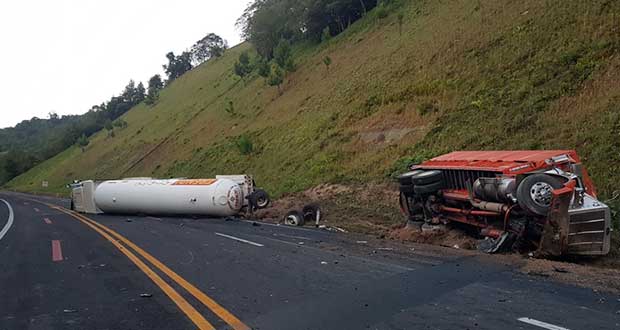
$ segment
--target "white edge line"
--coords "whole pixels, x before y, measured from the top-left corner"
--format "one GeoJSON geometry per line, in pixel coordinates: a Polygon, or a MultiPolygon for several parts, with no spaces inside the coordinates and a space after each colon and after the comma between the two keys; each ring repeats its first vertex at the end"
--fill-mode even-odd
{"type": "Polygon", "coordinates": [[[531,325],[532,325],[551,330],[569,330],[569,329],[555,325],[540,321],[530,318],[526,317],[522,317],[517,320],[531,325]]]}
{"type": "Polygon", "coordinates": [[[259,243],[254,242],[240,238],[229,235],[224,234],[216,232],[215,234],[219,236],[231,239],[248,244],[259,247],[264,247],[264,245],[259,243]]]}
{"type": "Polygon", "coordinates": [[[13,223],[14,218],[14,214],[13,210],[11,206],[6,200],[2,199],[0,199],[0,201],[4,202],[7,205],[9,213],[8,221],[7,222],[3,229],[0,232],[0,240],[4,237],[11,227],[13,223]]]}

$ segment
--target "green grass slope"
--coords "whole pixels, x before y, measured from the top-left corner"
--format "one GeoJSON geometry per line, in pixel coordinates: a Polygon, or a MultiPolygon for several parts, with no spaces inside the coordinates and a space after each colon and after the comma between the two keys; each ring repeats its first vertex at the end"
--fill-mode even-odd
{"type": "Polygon", "coordinates": [[[105,132],[98,132],[84,152],[71,148],[10,182],[8,188],[44,192],[64,192],[63,186],[72,179],[114,178],[130,176],[183,177],[208,177],[216,174],[252,173],[259,183],[275,195],[304,189],[325,182],[378,182],[386,180],[411,160],[418,160],[453,150],[575,148],[581,154],[604,199],[611,198],[620,180],[620,2],[607,0],[579,1],[427,1],[409,1],[401,9],[405,17],[401,35],[396,11],[381,20],[371,13],[339,36],[321,45],[297,47],[297,71],[289,75],[281,95],[257,76],[241,81],[232,74],[233,63],[242,51],[252,51],[250,44],[243,44],[230,50],[221,58],[210,61],[186,74],[162,91],[159,103],[153,107],[139,105],[123,116],[129,125],[109,138],[105,132]],[[243,154],[238,146],[240,139],[252,142],[253,151],[243,154]],[[321,61],[327,54],[333,61],[329,73],[321,61]],[[43,180],[51,182],[49,189],[40,187],[43,180]],[[227,111],[230,101],[234,111],[227,111]]]}

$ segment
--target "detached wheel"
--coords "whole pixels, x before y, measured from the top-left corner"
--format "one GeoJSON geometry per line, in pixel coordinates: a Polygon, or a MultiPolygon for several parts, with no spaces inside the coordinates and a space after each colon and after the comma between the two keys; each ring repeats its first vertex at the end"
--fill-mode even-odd
{"type": "Polygon", "coordinates": [[[517,188],[516,197],[521,208],[537,215],[546,216],[550,208],[553,195],[552,194],[553,190],[562,188],[564,186],[561,180],[553,176],[545,174],[534,174],[529,176],[528,176],[521,182],[517,188]]]}
{"type": "Polygon", "coordinates": [[[413,185],[412,178],[414,176],[418,174],[424,172],[421,170],[415,170],[413,171],[408,172],[401,174],[398,178],[398,180],[401,186],[409,186],[413,185]]]}
{"type": "Polygon", "coordinates": [[[427,195],[435,193],[439,190],[443,188],[443,184],[440,180],[439,182],[435,182],[430,184],[424,185],[418,185],[414,186],[414,193],[417,195],[427,195]]]}
{"type": "Polygon", "coordinates": [[[250,196],[250,201],[252,205],[259,209],[263,209],[267,207],[268,206],[270,202],[270,198],[269,196],[264,190],[260,189],[256,189],[250,196]]]}
{"type": "Polygon", "coordinates": [[[427,171],[424,171],[415,175],[411,177],[412,183],[415,185],[428,185],[433,183],[440,182],[442,179],[442,172],[438,170],[431,170],[427,171]]]}
{"type": "Polygon", "coordinates": [[[306,223],[305,222],[303,214],[299,211],[293,210],[294,211],[290,211],[285,215],[284,219],[284,223],[287,225],[292,226],[302,226],[306,223]]]}

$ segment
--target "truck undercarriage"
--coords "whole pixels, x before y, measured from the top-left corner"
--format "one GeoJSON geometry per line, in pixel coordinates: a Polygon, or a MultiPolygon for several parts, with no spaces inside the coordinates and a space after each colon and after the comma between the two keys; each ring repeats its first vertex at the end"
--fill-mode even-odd
{"type": "Polygon", "coordinates": [[[538,256],[557,256],[570,254],[587,255],[603,255],[609,253],[611,232],[609,207],[597,200],[594,186],[575,151],[569,150],[547,151],[461,151],[443,155],[410,167],[410,171],[400,176],[400,207],[410,223],[432,225],[455,223],[466,225],[490,242],[484,250],[491,252],[514,250],[522,252],[535,250],[538,256]]]}

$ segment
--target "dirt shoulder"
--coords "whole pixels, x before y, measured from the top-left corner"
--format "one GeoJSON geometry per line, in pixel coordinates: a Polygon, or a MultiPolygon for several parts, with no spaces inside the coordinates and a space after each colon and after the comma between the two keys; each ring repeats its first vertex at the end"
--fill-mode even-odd
{"type": "MultiPolygon", "coordinates": [[[[272,202],[272,207],[259,211],[255,216],[263,221],[281,224],[283,216],[290,210],[301,210],[306,204],[320,205],[322,217],[320,224],[327,229],[346,232],[379,245],[394,244],[416,249],[416,251],[424,250],[437,255],[455,254],[472,255],[486,255],[476,249],[478,239],[468,232],[466,228],[450,228],[446,231],[437,233],[421,232],[407,228],[398,206],[398,190],[396,186],[388,184],[348,185],[333,185],[325,184],[297,193],[286,195],[272,202]]],[[[559,260],[534,259],[527,255],[513,254],[487,255],[492,260],[514,266],[525,274],[598,290],[620,293],[620,284],[617,280],[620,276],[620,242],[617,233],[612,241],[612,252],[607,256],[595,258],[578,258],[559,260]]],[[[307,226],[315,225],[307,222],[307,226]]]]}

